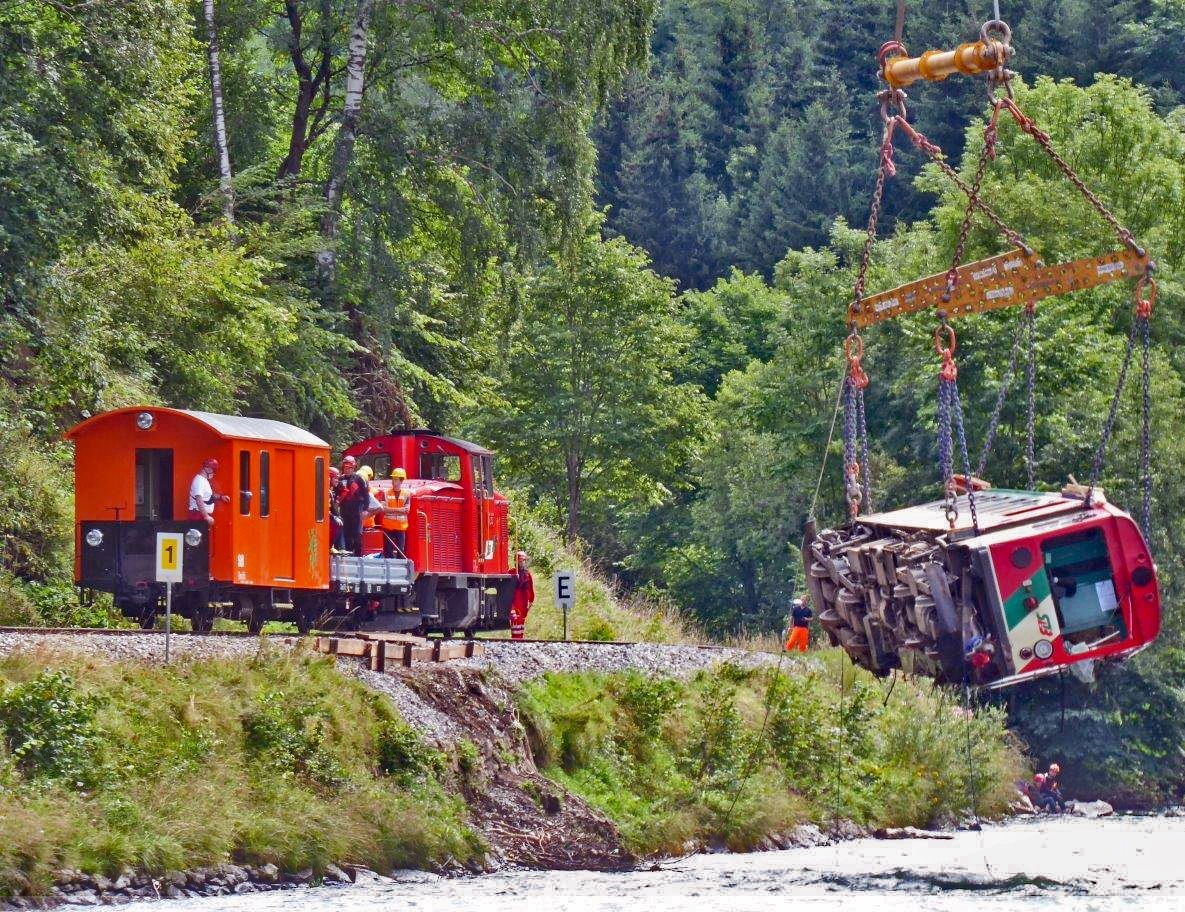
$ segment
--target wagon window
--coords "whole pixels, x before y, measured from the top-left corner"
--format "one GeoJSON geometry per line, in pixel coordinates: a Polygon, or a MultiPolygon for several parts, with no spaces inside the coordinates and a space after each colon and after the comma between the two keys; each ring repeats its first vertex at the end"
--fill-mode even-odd
{"type": "Polygon", "coordinates": [[[249,515],[251,511],[251,501],[252,497],[251,484],[251,453],[245,450],[240,452],[239,465],[239,507],[241,515],[249,515]]]}
{"type": "Polygon", "coordinates": [[[421,454],[420,473],[421,478],[454,482],[459,482],[461,478],[461,472],[460,457],[456,455],[440,454],[421,454]]]}
{"type": "Polygon", "coordinates": [[[315,508],[315,522],[323,522],[325,517],[326,496],[325,481],[325,461],[323,457],[316,457],[314,463],[315,473],[314,486],[315,508]]]}
{"type": "Polygon", "coordinates": [[[377,453],[364,456],[359,459],[359,467],[368,466],[373,470],[373,478],[376,480],[388,478],[390,473],[391,458],[389,454],[383,453],[377,453]]]}
{"type": "Polygon", "coordinates": [[[1097,527],[1048,539],[1042,544],[1045,566],[1062,634],[1069,643],[1094,644],[1101,640],[1125,635],[1112,568],[1103,529],[1097,527]]]}
{"type": "Polygon", "coordinates": [[[260,451],[260,517],[268,517],[270,513],[270,455],[268,451],[260,451]]]}

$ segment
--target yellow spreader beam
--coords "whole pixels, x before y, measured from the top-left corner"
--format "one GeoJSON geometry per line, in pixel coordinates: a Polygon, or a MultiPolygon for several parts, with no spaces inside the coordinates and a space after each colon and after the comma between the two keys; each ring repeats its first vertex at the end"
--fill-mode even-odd
{"type": "Polygon", "coordinates": [[[858,307],[855,302],[849,305],[849,322],[862,328],[906,314],[928,309],[945,312],[949,318],[1034,303],[1047,297],[1068,293],[1127,278],[1146,275],[1150,262],[1149,257],[1128,248],[1061,264],[1047,265],[1034,256],[1017,249],[959,267],[957,283],[949,301],[942,300],[947,288],[947,272],[940,273],[864,298],[858,307]]]}

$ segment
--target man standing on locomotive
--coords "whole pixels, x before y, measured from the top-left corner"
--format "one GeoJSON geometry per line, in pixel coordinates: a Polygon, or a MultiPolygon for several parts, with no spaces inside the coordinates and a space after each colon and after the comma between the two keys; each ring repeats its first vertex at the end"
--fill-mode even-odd
{"type": "Polygon", "coordinates": [[[522,640],[524,636],[526,620],[535,597],[533,582],[533,576],[528,567],[528,557],[525,551],[517,551],[516,556],[516,570],[515,589],[510,609],[511,639],[522,640]]]}
{"type": "Polygon", "coordinates": [[[386,497],[385,505],[380,517],[380,523],[383,530],[383,552],[385,559],[406,555],[406,542],[409,525],[410,503],[410,494],[403,489],[403,482],[407,476],[406,471],[400,467],[394,467],[390,474],[392,486],[386,497]]]}
{"type": "Polygon", "coordinates": [[[194,476],[189,489],[188,518],[197,521],[203,520],[209,525],[214,524],[214,511],[216,503],[230,503],[229,495],[214,493],[211,482],[219,466],[217,459],[210,457],[203,461],[201,470],[194,476]]]}
{"type": "Polygon", "coordinates": [[[370,498],[369,487],[365,478],[356,473],[356,460],[351,456],[347,456],[342,460],[341,491],[339,497],[339,503],[343,525],[344,542],[346,549],[356,556],[362,556],[362,521],[369,507],[370,498]]]}

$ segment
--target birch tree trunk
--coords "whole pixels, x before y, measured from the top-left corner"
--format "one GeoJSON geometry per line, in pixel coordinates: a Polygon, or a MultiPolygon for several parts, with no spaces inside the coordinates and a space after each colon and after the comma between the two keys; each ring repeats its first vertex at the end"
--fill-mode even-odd
{"type": "Polygon", "coordinates": [[[327,205],[321,226],[325,247],[317,256],[318,265],[325,274],[332,275],[336,260],[334,246],[337,237],[341,203],[355,144],[365,85],[364,78],[369,31],[375,0],[358,0],[357,6],[348,46],[345,93],[339,128],[324,194],[327,205]]]}
{"type": "Polygon", "coordinates": [[[204,12],[208,43],[208,52],[211,84],[215,151],[218,161],[220,190],[223,200],[223,214],[229,225],[234,223],[234,198],[231,167],[227,142],[219,48],[215,18],[214,0],[204,0],[204,12]]]}

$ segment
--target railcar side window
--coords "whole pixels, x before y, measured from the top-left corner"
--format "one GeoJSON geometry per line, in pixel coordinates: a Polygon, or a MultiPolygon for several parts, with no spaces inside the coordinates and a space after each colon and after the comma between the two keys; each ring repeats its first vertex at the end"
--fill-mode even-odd
{"type": "Polygon", "coordinates": [[[260,451],[260,517],[266,517],[270,515],[270,453],[267,451],[260,451]]]}
{"type": "Polygon", "coordinates": [[[325,480],[325,461],[323,457],[316,457],[314,463],[315,475],[314,486],[315,508],[315,522],[324,522],[326,503],[325,480]]]}
{"type": "Polygon", "coordinates": [[[459,482],[461,478],[461,465],[459,455],[437,454],[422,454],[420,461],[420,477],[425,479],[442,480],[452,482],[459,482]]]}
{"type": "Polygon", "coordinates": [[[1112,567],[1103,530],[1095,528],[1051,538],[1042,543],[1045,566],[1063,636],[1069,643],[1094,644],[1102,640],[1125,636],[1112,567]]]}
{"type": "Polygon", "coordinates": [[[249,515],[251,511],[252,492],[251,487],[251,453],[245,450],[240,452],[239,467],[239,506],[241,515],[249,515]]]}

